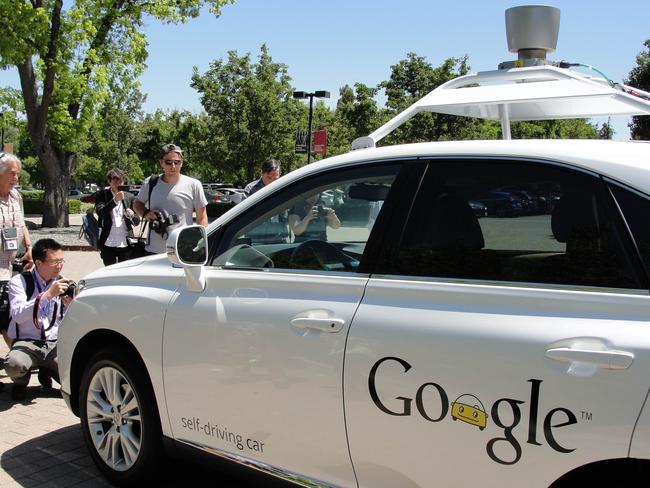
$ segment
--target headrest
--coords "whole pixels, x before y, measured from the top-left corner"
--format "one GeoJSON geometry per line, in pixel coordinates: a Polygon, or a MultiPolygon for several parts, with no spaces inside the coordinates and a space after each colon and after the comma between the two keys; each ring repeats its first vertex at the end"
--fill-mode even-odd
{"type": "Polygon", "coordinates": [[[467,201],[462,197],[455,195],[443,194],[436,199],[430,220],[431,226],[429,233],[429,242],[434,250],[452,249],[473,250],[483,249],[484,241],[481,229],[477,219],[467,201]]]}
{"type": "Polygon", "coordinates": [[[570,240],[575,239],[597,239],[599,235],[597,212],[595,197],[591,192],[576,191],[564,194],[556,205],[553,212],[551,222],[553,234],[557,241],[565,243],[570,240]]]}

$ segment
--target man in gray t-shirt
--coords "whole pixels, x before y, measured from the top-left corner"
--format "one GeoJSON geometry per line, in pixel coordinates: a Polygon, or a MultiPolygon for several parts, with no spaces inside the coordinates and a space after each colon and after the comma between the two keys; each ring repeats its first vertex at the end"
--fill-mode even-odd
{"type": "Polygon", "coordinates": [[[160,216],[162,210],[167,213],[175,223],[169,225],[164,233],[150,231],[150,236],[146,251],[153,254],[165,252],[165,244],[169,232],[180,226],[193,224],[193,212],[196,211],[196,223],[207,227],[208,221],[206,209],[207,203],[201,184],[198,180],[184,175],[180,173],[183,161],[181,148],[173,144],[166,144],[162,149],[163,154],[160,160],[160,165],[164,172],[159,176],[151,194],[151,201],[148,201],[149,197],[150,178],[146,179],[140,190],[136,199],[133,204],[134,210],[143,218],[148,220],[150,224],[160,216]]]}

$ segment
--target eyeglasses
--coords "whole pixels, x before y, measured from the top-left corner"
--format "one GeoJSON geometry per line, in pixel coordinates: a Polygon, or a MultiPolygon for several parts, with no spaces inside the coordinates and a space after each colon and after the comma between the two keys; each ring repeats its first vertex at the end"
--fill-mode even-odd
{"type": "Polygon", "coordinates": [[[167,165],[170,166],[172,165],[177,166],[182,164],[182,160],[176,160],[166,159],[162,161],[167,165]]]}
{"type": "Polygon", "coordinates": [[[123,180],[123,178],[118,176],[113,176],[112,175],[111,180],[121,180],[119,181],[123,180]]]}
{"type": "Polygon", "coordinates": [[[55,266],[62,265],[65,263],[65,259],[55,259],[51,260],[47,259],[43,261],[46,262],[47,262],[55,266]]]}

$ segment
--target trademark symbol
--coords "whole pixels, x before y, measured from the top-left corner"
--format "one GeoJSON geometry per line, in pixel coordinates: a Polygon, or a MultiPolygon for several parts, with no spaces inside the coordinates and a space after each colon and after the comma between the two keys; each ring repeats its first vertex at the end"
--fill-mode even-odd
{"type": "Polygon", "coordinates": [[[592,413],[590,412],[582,411],[580,413],[581,415],[581,419],[584,420],[591,421],[592,419],[592,413]]]}

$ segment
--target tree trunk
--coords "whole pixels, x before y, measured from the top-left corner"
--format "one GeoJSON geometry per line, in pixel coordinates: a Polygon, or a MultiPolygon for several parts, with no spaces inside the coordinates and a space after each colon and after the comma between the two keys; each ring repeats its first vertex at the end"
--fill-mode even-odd
{"type": "Polygon", "coordinates": [[[44,144],[45,151],[39,154],[41,165],[45,170],[45,176],[44,181],[45,185],[44,206],[44,210],[42,224],[43,227],[69,227],[68,207],[67,203],[69,190],[69,185],[71,169],[76,155],[65,152],[59,155],[49,144],[44,144]]]}

